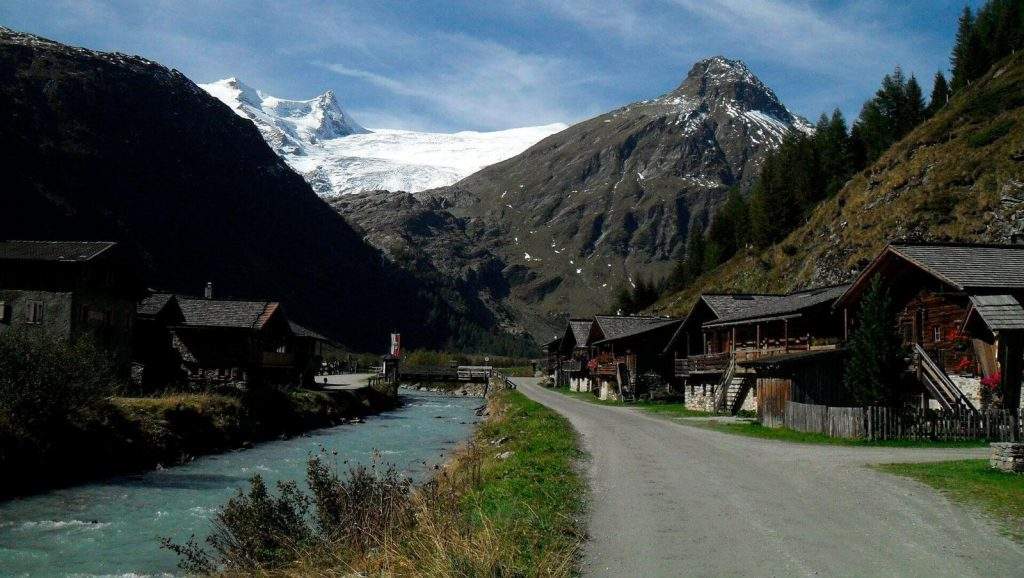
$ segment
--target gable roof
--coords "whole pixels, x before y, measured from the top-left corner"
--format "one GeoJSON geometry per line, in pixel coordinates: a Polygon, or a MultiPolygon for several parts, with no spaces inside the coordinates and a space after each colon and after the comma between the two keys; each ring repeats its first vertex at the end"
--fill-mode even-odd
{"type": "Polygon", "coordinates": [[[847,291],[849,285],[839,285],[799,291],[784,295],[770,296],[770,299],[764,299],[755,305],[728,316],[704,323],[703,327],[714,327],[747,323],[764,320],[797,315],[803,310],[815,306],[833,302],[847,291]]]}
{"type": "Polygon", "coordinates": [[[329,342],[330,340],[318,333],[290,320],[288,320],[289,326],[293,334],[297,337],[307,338],[325,342],[329,342]]]}
{"type": "Polygon", "coordinates": [[[659,330],[683,323],[683,318],[642,317],[596,316],[595,320],[602,328],[604,338],[594,341],[593,346],[639,335],[650,331],[659,330]]]}
{"type": "Polygon", "coordinates": [[[872,277],[895,260],[901,260],[915,266],[960,291],[978,290],[986,292],[1003,289],[1012,290],[1024,289],[1024,245],[1002,245],[955,243],[894,243],[887,246],[861,273],[843,296],[836,303],[844,304],[860,295],[872,277]]]}
{"type": "Polygon", "coordinates": [[[137,314],[141,316],[156,316],[170,303],[175,300],[175,295],[168,293],[153,293],[145,298],[137,304],[137,314]]]}
{"type": "Polygon", "coordinates": [[[780,295],[758,294],[702,294],[700,298],[710,309],[718,319],[734,316],[744,311],[752,308],[761,306],[778,298],[780,295]]]}
{"type": "Polygon", "coordinates": [[[577,346],[586,346],[589,339],[591,330],[594,323],[594,319],[571,319],[569,322],[569,329],[574,339],[577,346]]]}
{"type": "Polygon", "coordinates": [[[43,241],[8,240],[0,242],[0,260],[19,260],[57,262],[85,262],[93,259],[117,245],[115,242],[105,241],[43,241]]]}
{"type": "Polygon", "coordinates": [[[184,317],[184,325],[199,327],[217,327],[247,329],[261,329],[274,314],[280,310],[278,302],[220,300],[193,298],[178,298],[178,302],[184,317]]]}
{"type": "Polygon", "coordinates": [[[964,323],[965,328],[974,317],[979,317],[991,331],[1024,330],[1024,309],[1014,297],[1009,295],[978,295],[970,297],[971,308],[964,323]]]}

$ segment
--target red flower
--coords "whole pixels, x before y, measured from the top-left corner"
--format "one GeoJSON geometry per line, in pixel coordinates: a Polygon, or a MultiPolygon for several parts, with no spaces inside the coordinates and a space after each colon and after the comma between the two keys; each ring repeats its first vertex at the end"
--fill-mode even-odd
{"type": "Polygon", "coordinates": [[[987,388],[993,391],[999,388],[1001,380],[1001,372],[997,371],[992,374],[988,376],[981,379],[981,384],[987,388]]]}

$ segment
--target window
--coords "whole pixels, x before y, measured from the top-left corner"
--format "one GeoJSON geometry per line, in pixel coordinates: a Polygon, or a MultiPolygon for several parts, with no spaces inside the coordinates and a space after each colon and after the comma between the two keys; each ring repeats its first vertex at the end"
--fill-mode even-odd
{"type": "Polygon", "coordinates": [[[7,311],[7,305],[5,301],[0,301],[0,322],[9,323],[7,311]]]}
{"type": "Polygon", "coordinates": [[[940,342],[942,337],[941,332],[941,328],[937,326],[933,328],[933,341],[936,342],[940,342]]]}
{"type": "Polygon", "coordinates": [[[38,301],[29,301],[27,304],[27,313],[26,322],[30,324],[41,324],[43,321],[44,306],[42,302],[38,301]]]}
{"type": "Polygon", "coordinates": [[[281,344],[274,350],[278,353],[286,353],[286,344],[281,344]]]}

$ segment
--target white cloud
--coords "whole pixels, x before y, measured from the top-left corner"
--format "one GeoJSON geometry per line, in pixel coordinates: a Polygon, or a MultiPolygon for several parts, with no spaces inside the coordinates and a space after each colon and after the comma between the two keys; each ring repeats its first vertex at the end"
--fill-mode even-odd
{"type": "Polygon", "coordinates": [[[527,124],[542,124],[572,119],[578,115],[570,92],[587,78],[575,73],[570,63],[560,57],[521,52],[498,43],[459,35],[444,34],[424,36],[423,44],[435,46],[433,65],[412,70],[403,70],[401,78],[335,62],[314,62],[319,66],[339,75],[364,81],[399,96],[415,98],[446,118],[461,124],[496,129],[527,124]]]}

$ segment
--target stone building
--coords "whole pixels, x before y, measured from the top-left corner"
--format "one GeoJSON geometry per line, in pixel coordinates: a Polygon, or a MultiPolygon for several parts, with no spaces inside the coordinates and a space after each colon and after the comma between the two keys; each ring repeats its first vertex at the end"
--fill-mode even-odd
{"type": "Polygon", "coordinates": [[[185,382],[203,386],[216,385],[246,386],[260,384],[287,385],[311,385],[322,361],[322,347],[328,340],[323,336],[288,319],[278,302],[212,299],[212,285],[208,285],[203,298],[155,292],[137,305],[138,321],[135,358],[142,384],[165,384],[185,382]]]}
{"type": "Polygon", "coordinates": [[[0,334],[11,331],[38,332],[54,338],[70,340],[85,337],[92,339],[98,347],[109,352],[118,369],[128,371],[135,320],[136,301],[143,293],[143,287],[128,259],[115,242],[81,241],[0,241],[0,334]]]}

